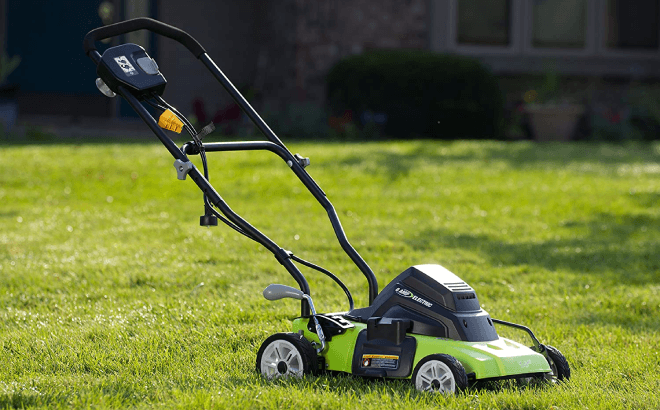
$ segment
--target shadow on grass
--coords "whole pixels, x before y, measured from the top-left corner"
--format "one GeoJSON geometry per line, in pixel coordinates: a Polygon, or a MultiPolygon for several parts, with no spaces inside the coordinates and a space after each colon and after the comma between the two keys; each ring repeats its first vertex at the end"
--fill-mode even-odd
{"type": "Polygon", "coordinates": [[[485,162],[503,162],[512,168],[520,169],[533,166],[546,165],[560,169],[575,162],[611,167],[615,171],[618,166],[635,163],[651,163],[660,162],[660,150],[656,150],[653,144],[637,144],[623,145],[576,143],[562,143],[538,144],[529,142],[525,143],[505,143],[490,141],[472,145],[467,145],[462,141],[446,142],[436,141],[415,141],[409,150],[402,152],[395,152],[388,148],[378,149],[368,149],[368,159],[362,154],[346,156],[337,164],[345,166],[355,166],[370,160],[384,168],[389,177],[395,179],[405,176],[422,162],[445,164],[457,163],[459,167],[461,162],[479,160],[485,162]]]}
{"type": "MultiPolygon", "coordinates": [[[[329,371],[315,376],[306,376],[302,379],[291,378],[287,379],[266,379],[265,377],[248,375],[244,377],[238,377],[234,376],[224,380],[228,388],[238,385],[254,385],[265,388],[273,385],[285,387],[295,387],[303,388],[311,384],[312,389],[319,392],[327,391],[328,387],[336,393],[361,395],[370,393],[376,390],[391,392],[416,400],[422,399],[426,400],[444,397],[434,395],[434,393],[417,391],[411,379],[379,378],[364,377],[341,372],[329,371]]],[[[493,392],[497,393],[518,390],[541,391],[557,387],[549,383],[542,381],[519,381],[515,379],[507,379],[496,381],[482,381],[472,382],[467,388],[460,392],[459,396],[476,398],[481,392],[493,392]]]]}
{"type": "Polygon", "coordinates": [[[525,265],[543,268],[551,271],[562,270],[583,274],[591,274],[617,282],[624,281],[633,285],[660,284],[660,278],[657,274],[660,269],[660,243],[653,239],[660,237],[660,222],[658,218],[646,215],[617,215],[601,213],[588,222],[572,221],[563,226],[581,233],[567,238],[551,239],[540,242],[516,243],[507,242],[484,235],[456,234],[447,230],[438,229],[421,232],[419,237],[406,240],[415,249],[428,250],[442,247],[466,249],[476,251],[488,258],[492,263],[513,266],[525,265]]]}
{"type": "MultiPolygon", "coordinates": [[[[0,129],[0,147],[7,146],[26,146],[73,145],[136,144],[159,143],[158,137],[144,124],[143,128],[139,126],[125,131],[119,130],[112,130],[105,134],[93,129],[88,130],[82,129],[60,135],[43,129],[39,127],[28,128],[21,134],[4,134],[0,129]]],[[[205,136],[205,142],[267,140],[263,137],[243,137],[235,136],[227,137],[215,132],[205,136]]],[[[184,131],[179,136],[170,131],[165,134],[174,141],[178,147],[191,140],[190,136],[184,131]]]]}
{"type": "Polygon", "coordinates": [[[125,135],[101,136],[90,137],[86,136],[60,136],[50,133],[42,133],[35,135],[26,135],[22,136],[10,135],[0,135],[0,147],[17,146],[15,147],[30,146],[77,145],[94,145],[117,144],[142,144],[154,142],[158,142],[157,136],[148,133],[151,132],[145,127],[145,134],[129,133],[125,135]]]}
{"type": "Polygon", "coordinates": [[[39,391],[36,387],[18,386],[8,392],[0,395],[0,408],[5,409],[21,409],[39,407],[47,407],[51,404],[56,404],[65,403],[70,399],[70,395],[62,392],[54,392],[50,391],[45,393],[39,391]]]}
{"type": "Polygon", "coordinates": [[[630,198],[636,202],[640,206],[648,208],[655,207],[660,205],[660,193],[652,192],[638,192],[630,191],[630,198]]]}
{"type": "MultiPolygon", "coordinates": [[[[341,160],[335,163],[342,165],[356,165],[364,162],[366,153],[370,159],[385,167],[391,176],[405,175],[422,161],[426,161],[438,163],[480,160],[485,161],[505,161],[513,167],[523,167],[543,163],[558,166],[565,165],[576,161],[591,162],[608,165],[620,165],[635,162],[660,162],[660,150],[653,148],[658,144],[652,143],[611,144],[582,142],[568,143],[548,143],[487,141],[471,144],[461,140],[451,141],[421,140],[405,141],[387,140],[382,142],[383,149],[375,148],[375,141],[342,141],[323,139],[316,140],[289,138],[284,143],[317,143],[333,146],[359,146],[369,143],[369,148],[363,153],[342,156],[341,160]],[[391,144],[406,143],[406,151],[395,152],[390,149],[391,144]]],[[[143,131],[114,132],[110,135],[85,135],[82,130],[76,135],[62,136],[37,128],[27,131],[22,135],[0,133],[0,146],[106,144],[140,144],[159,141],[145,124],[143,131]]],[[[248,137],[235,136],[225,137],[216,132],[206,137],[207,142],[218,141],[233,141],[266,140],[262,135],[255,135],[248,137]]],[[[187,134],[183,133],[174,140],[178,146],[189,140],[187,134]]]]}

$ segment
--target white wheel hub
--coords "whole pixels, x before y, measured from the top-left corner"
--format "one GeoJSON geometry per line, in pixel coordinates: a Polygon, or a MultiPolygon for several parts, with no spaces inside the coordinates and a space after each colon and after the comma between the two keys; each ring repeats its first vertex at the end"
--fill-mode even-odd
{"type": "Polygon", "coordinates": [[[454,393],[456,388],[455,379],[451,370],[444,362],[437,360],[430,360],[423,364],[417,373],[415,384],[416,389],[422,391],[429,391],[447,394],[454,393]]]}
{"type": "Polygon", "coordinates": [[[293,344],[285,340],[275,340],[267,346],[262,355],[260,365],[262,374],[268,378],[289,377],[291,376],[299,378],[303,376],[304,368],[303,360],[301,354],[293,344]]]}

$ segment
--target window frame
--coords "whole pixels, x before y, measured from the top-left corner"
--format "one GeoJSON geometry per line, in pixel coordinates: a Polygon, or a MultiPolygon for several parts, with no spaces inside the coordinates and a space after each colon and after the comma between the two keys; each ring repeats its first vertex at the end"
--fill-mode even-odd
{"type": "MultiPolygon", "coordinates": [[[[608,21],[607,8],[607,0],[594,0],[599,4],[597,17],[600,23],[598,26],[599,33],[599,39],[597,46],[598,54],[605,57],[620,58],[645,58],[660,59],[660,30],[658,30],[658,42],[659,46],[657,50],[639,49],[623,49],[607,47],[607,25],[608,21]]],[[[658,9],[658,21],[660,25],[660,6],[658,9]]]]}
{"type": "Polygon", "coordinates": [[[447,44],[450,51],[456,52],[461,54],[482,55],[508,55],[519,54],[522,48],[522,29],[520,11],[524,0],[511,0],[511,12],[510,21],[511,27],[509,28],[510,38],[510,43],[508,46],[488,45],[476,45],[462,44],[458,43],[458,0],[449,0],[449,17],[447,27],[447,36],[448,40],[447,44]]]}
{"type": "MultiPolygon", "coordinates": [[[[660,47],[656,50],[632,49],[619,49],[607,47],[607,0],[586,0],[587,13],[585,33],[585,47],[581,49],[567,48],[542,48],[533,46],[533,5],[531,0],[511,0],[510,32],[510,42],[509,46],[458,44],[458,0],[448,0],[447,5],[448,16],[445,35],[446,39],[446,50],[454,53],[477,56],[501,56],[514,55],[528,57],[601,57],[619,59],[643,59],[660,60],[660,47]]],[[[660,45],[660,29],[657,37],[660,45]]],[[[658,18],[660,23],[660,8],[658,18]]],[[[432,44],[439,44],[436,40],[432,44]]]]}
{"type": "Polygon", "coordinates": [[[596,54],[596,18],[596,3],[592,0],[585,0],[587,9],[586,11],[585,44],[584,48],[578,49],[574,48],[548,47],[533,47],[533,1],[527,1],[523,3],[523,13],[524,17],[523,22],[524,28],[523,33],[523,54],[533,56],[549,56],[553,57],[566,56],[591,56],[596,54]]]}

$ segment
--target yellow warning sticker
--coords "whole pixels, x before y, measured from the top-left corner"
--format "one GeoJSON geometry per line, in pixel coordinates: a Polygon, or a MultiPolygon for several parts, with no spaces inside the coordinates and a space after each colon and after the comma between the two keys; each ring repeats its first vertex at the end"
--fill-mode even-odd
{"type": "Polygon", "coordinates": [[[364,356],[363,354],[363,360],[364,358],[375,359],[373,358],[382,359],[391,359],[398,360],[400,356],[390,355],[368,354],[365,354],[364,356]]]}
{"type": "Polygon", "coordinates": [[[399,356],[393,355],[371,354],[362,355],[361,367],[366,368],[398,369],[399,356]]]}

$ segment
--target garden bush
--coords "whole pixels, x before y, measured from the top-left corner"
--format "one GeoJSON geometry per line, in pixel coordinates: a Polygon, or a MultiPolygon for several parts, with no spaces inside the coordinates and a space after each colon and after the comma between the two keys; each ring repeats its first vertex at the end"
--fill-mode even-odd
{"type": "Polygon", "coordinates": [[[381,113],[387,116],[382,132],[388,136],[398,138],[414,138],[421,137],[441,139],[474,138],[500,138],[503,133],[503,120],[504,104],[497,79],[486,67],[474,59],[462,56],[440,54],[418,50],[378,50],[346,58],[335,65],[327,75],[327,92],[330,108],[334,114],[351,111],[355,120],[365,119],[364,113],[381,113]]]}

